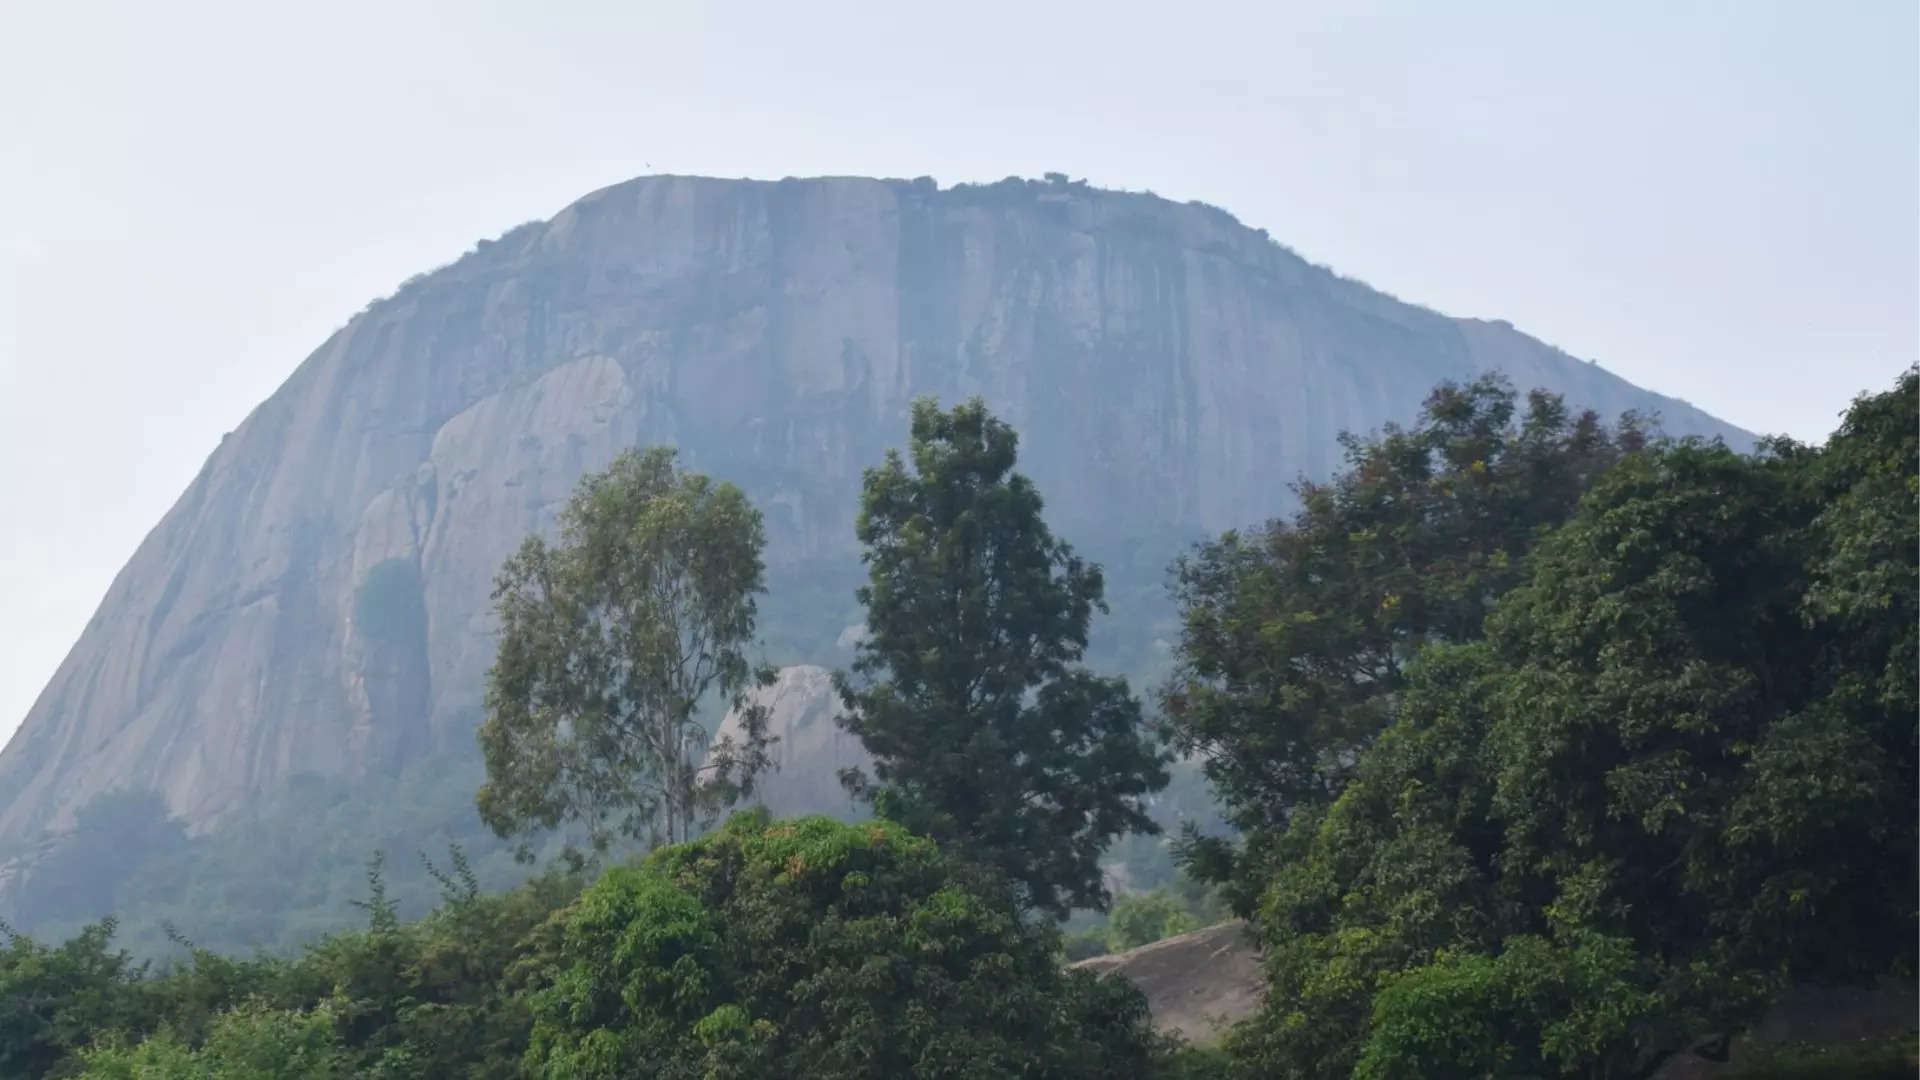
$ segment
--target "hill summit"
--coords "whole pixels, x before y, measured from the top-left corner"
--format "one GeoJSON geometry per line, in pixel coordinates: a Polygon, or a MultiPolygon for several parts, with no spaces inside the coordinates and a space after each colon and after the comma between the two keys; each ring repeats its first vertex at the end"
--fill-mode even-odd
{"type": "Polygon", "coordinates": [[[770,661],[836,664],[860,615],[850,593],[860,570],[852,527],[861,471],[904,440],[911,399],[979,395],[1022,434],[1022,467],[1046,494],[1053,529],[1108,567],[1117,628],[1098,644],[1132,671],[1153,663],[1162,569],[1187,541],[1290,509],[1289,482],[1333,470],[1339,432],[1409,421],[1434,383],[1500,369],[1522,390],[1541,386],[1603,413],[1656,413],[1668,434],[1752,438],[1686,404],[1654,395],[1498,322],[1448,318],[1333,275],[1213,207],[1095,189],[1057,177],[940,189],[931,181],[824,178],[767,182],[656,175],[592,192],[547,221],[523,225],[372,304],[326,341],[221,444],[127,565],[0,758],[0,842],[23,844],[69,827],[77,809],[109,790],[152,792],[197,832],[305,775],[354,776],[395,771],[432,754],[471,756],[483,677],[493,652],[488,602],[492,574],[526,533],[548,529],[579,476],[631,444],[677,443],[688,467],[739,483],[767,514],[770,593],[763,612],[770,661]]]}

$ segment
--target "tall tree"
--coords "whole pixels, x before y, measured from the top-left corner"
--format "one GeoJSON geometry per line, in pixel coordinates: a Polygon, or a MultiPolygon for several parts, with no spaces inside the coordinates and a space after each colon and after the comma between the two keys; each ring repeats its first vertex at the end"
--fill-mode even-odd
{"type": "MultiPolygon", "coordinates": [[[[1565,521],[1592,480],[1646,438],[1630,413],[1611,431],[1591,412],[1572,414],[1558,396],[1530,392],[1521,413],[1515,390],[1500,376],[1486,376],[1466,385],[1442,384],[1428,398],[1419,422],[1409,429],[1390,425],[1372,439],[1343,435],[1347,468],[1330,482],[1296,485],[1302,509],[1292,521],[1276,520],[1249,534],[1230,532],[1175,563],[1172,588],[1183,620],[1173,673],[1159,700],[1174,747],[1201,757],[1235,824],[1257,843],[1301,808],[1329,803],[1349,780],[1358,754],[1387,723],[1409,659],[1426,642],[1476,640],[1494,599],[1524,578],[1522,557],[1541,531],[1565,521]]],[[[1196,872],[1213,879],[1230,878],[1235,855],[1218,841],[1190,846],[1196,872]]]]}
{"type": "Polygon", "coordinates": [[[1102,574],[1051,534],[1041,516],[1042,498],[1027,478],[1014,472],[1018,437],[976,399],[945,413],[928,399],[913,405],[910,463],[895,451],[866,475],[857,529],[870,579],[856,594],[867,609],[867,631],[849,675],[835,675],[846,709],[840,723],[860,738],[874,759],[874,778],[853,770],[843,777],[852,791],[872,798],[879,812],[999,873],[1034,907],[1061,914],[1074,907],[1104,907],[1107,897],[1096,858],[1116,835],[1157,830],[1142,808],[1144,796],[1166,785],[1165,759],[1143,729],[1139,705],[1123,679],[1098,677],[1081,666],[1092,611],[1104,610],[1102,574]]]}
{"type": "Polygon", "coordinates": [[[476,799],[485,822],[504,838],[573,822],[584,824],[597,851],[618,834],[655,843],[684,841],[703,817],[747,789],[768,762],[764,710],[744,706],[744,691],[773,677],[747,659],[763,577],[761,515],[735,486],[677,469],[673,449],[624,452],[604,471],[586,476],[562,514],[558,544],[530,536],[501,569],[493,595],[500,626],[498,656],[488,675],[486,721],[478,732],[488,775],[476,799]],[[730,698],[746,717],[743,740],[713,749],[695,713],[709,689],[730,698]]]}

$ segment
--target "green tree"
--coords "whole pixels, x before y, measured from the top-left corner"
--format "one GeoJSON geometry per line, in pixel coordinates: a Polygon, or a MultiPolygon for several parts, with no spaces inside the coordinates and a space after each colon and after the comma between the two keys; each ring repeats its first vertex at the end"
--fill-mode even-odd
{"type": "Polygon", "coordinates": [[[660,850],[640,866],[611,869],[568,910],[545,959],[552,981],[533,995],[536,1025],[526,1064],[534,1076],[588,1080],[636,1075],[709,1078],[1084,1077],[1143,1075],[1155,1047],[1140,994],[1123,983],[1064,972],[1055,962],[1051,930],[1023,923],[994,895],[980,893],[941,849],[887,821],[850,826],[819,817],[774,823],[760,812],[736,814],[724,828],[685,845],[660,850]]]}
{"type": "MultiPolygon", "coordinates": [[[[533,943],[552,915],[579,894],[579,880],[566,873],[548,872],[507,893],[483,894],[463,854],[455,848],[448,868],[428,867],[444,888],[443,904],[418,922],[401,922],[387,897],[378,860],[370,870],[365,929],[334,934],[312,943],[295,958],[259,957],[237,961],[194,947],[188,960],[143,977],[122,979],[114,1010],[89,1007],[82,1029],[107,1052],[86,1059],[97,1075],[166,1075],[444,1077],[454,1080],[511,1080],[518,1077],[533,1022],[524,992],[542,978],[533,943]],[[241,1052],[254,1040],[276,1040],[286,1054],[307,1054],[302,1070],[246,1072],[257,1060],[241,1052]]],[[[65,1040],[63,1062],[86,1044],[65,1040]]]]}
{"type": "MultiPolygon", "coordinates": [[[[1639,421],[1629,413],[1610,432],[1592,412],[1572,414],[1559,397],[1535,390],[1518,417],[1515,391],[1497,375],[1464,385],[1442,384],[1433,392],[1414,428],[1388,427],[1370,440],[1344,434],[1346,469],[1331,482],[1296,484],[1301,510],[1292,521],[1275,520],[1253,533],[1229,532],[1175,562],[1172,586],[1182,622],[1174,674],[1160,692],[1162,711],[1174,748],[1201,757],[1234,823],[1257,849],[1299,809],[1329,803],[1350,778],[1359,752],[1387,725],[1409,661],[1426,642],[1477,640],[1493,601],[1524,578],[1523,557],[1540,532],[1568,518],[1582,492],[1623,454],[1645,443],[1639,421]]],[[[1234,856],[1217,840],[1187,851],[1194,872],[1218,881],[1232,877],[1234,856]]],[[[1236,897],[1244,911],[1251,908],[1250,884],[1236,897]]]]}
{"type": "Polygon", "coordinates": [[[0,953],[0,1075],[37,1078],[49,1075],[64,1058],[88,1046],[101,1035],[136,1024],[141,1016],[138,980],[145,970],[111,945],[116,924],[110,916],[85,927],[80,933],[58,946],[44,946],[0,923],[7,945],[0,953]]]}
{"type": "Polygon", "coordinates": [[[60,923],[69,928],[84,919],[95,919],[119,909],[119,890],[147,863],[162,860],[183,850],[188,842],[183,823],[174,817],[161,794],[150,791],[111,790],[95,796],[77,811],[73,829],[53,843],[12,899],[13,915],[24,928],[60,923]]]}
{"type": "Polygon", "coordinates": [[[202,1043],[194,1047],[171,1032],[163,1032],[133,1045],[114,1043],[89,1051],[81,1056],[83,1080],[348,1080],[353,1077],[395,1077],[427,1074],[398,1072],[392,1068],[355,1071],[337,1037],[331,1015],[324,1008],[308,1012],[277,1009],[255,1000],[220,1015],[202,1043]]]}
{"type": "Polygon", "coordinates": [[[1911,977],[1915,967],[1916,775],[1911,653],[1916,570],[1916,381],[1910,372],[1891,393],[1862,398],[1824,450],[1777,442],[1757,457],[1687,442],[1632,452],[1589,489],[1573,516],[1527,555],[1525,580],[1498,600],[1481,641],[1426,645],[1406,670],[1390,726],[1357,754],[1350,781],[1329,805],[1303,807],[1269,842],[1258,920],[1267,951],[1268,993],[1262,1016],[1234,1033],[1233,1054],[1250,1073],[1282,1077],[1344,1076],[1362,1064],[1374,1075],[1401,1075],[1418,1059],[1435,1075],[1628,1076],[1696,1035],[1738,1027],[1789,982],[1911,977]]]}
{"type": "Polygon", "coordinates": [[[856,594],[866,609],[866,631],[849,675],[835,676],[846,710],[840,721],[874,756],[874,777],[847,775],[848,788],[873,799],[877,811],[1006,877],[1030,906],[1063,915],[1071,907],[1104,907],[1107,895],[1097,863],[1100,850],[1117,835],[1158,830],[1143,808],[1144,796],[1166,785],[1165,758],[1144,732],[1138,703],[1123,679],[1098,677],[1080,666],[1092,612],[1104,609],[1102,574],[1051,534],[1041,517],[1042,500],[1028,478],[1013,472],[1018,437],[975,399],[947,413],[920,399],[912,414],[910,461],[891,451],[881,467],[866,471],[857,530],[870,580],[856,594]]]}
{"type": "Polygon", "coordinates": [[[1123,951],[1197,929],[1198,922],[1182,901],[1165,891],[1123,895],[1114,901],[1108,919],[1108,949],[1114,952],[1123,951]]]}
{"type": "Polygon", "coordinates": [[[488,774],[477,800],[482,817],[502,838],[572,822],[585,823],[597,851],[617,835],[669,844],[688,837],[704,813],[732,800],[767,763],[763,711],[746,708],[745,742],[714,749],[695,713],[710,688],[741,706],[743,692],[772,674],[752,667],[744,651],[754,632],[757,595],[763,591],[762,517],[736,487],[676,468],[673,449],[656,448],[621,454],[606,470],[586,476],[561,516],[560,543],[530,536],[501,569],[493,594],[500,626],[498,656],[487,677],[487,718],[478,732],[488,774]]]}
{"type": "Polygon", "coordinates": [[[1528,935],[1509,939],[1496,957],[1443,950],[1431,964],[1390,977],[1375,997],[1370,1032],[1352,1076],[1356,1080],[1468,1080],[1573,1075],[1599,1080],[1623,1080],[1644,1075],[1657,1061],[1636,1039],[1660,1004],[1631,941],[1583,934],[1569,947],[1528,935]]]}

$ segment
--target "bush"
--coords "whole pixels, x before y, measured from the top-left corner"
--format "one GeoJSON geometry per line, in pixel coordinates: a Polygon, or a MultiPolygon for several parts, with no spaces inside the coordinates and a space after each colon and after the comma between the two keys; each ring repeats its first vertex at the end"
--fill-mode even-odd
{"type": "Polygon", "coordinates": [[[718,833],[656,853],[639,866],[610,870],[564,914],[544,965],[554,973],[550,985],[533,995],[535,1027],[526,1065],[535,1076],[579,1079],[633,1075],[672,1077],[1092,1077],[1145,1074],[1152,1047],[1144,1001],[1127,983],[1060,970],[1052,931],[1023,922],[1003,895],[975,882],[927,841],[886,822],[849,826],[820,816],[776,823],[759,812],[737,815],[718,833]]]}
{"type": "Polygon", "coordinates": [[[84,1053],[82,1080],[343,1080],[356,1075],[336,1034],[332,1016],[325,1008],[308,1012],[274,1009],[256,1000],[219,1017],[203,1045],[193,1048],[169,1031],[133,1046],[109,1045],[84,1053]]]}
{"type": "Polygon", "coordinates": [[[1157,890],[1149,893],[1123,895],[1114,902],[1109,918],[1107,941],[1109,951],[1120,952],[1194,930],[1200,925],[1186,905],[1165,891],[1157,890]]]}

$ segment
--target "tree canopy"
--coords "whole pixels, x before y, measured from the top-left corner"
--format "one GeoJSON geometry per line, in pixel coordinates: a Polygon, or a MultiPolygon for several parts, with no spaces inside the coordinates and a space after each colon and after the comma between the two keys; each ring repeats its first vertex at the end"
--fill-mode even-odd
{"type": "Polygon", "coordinates": [[[1095,675],[1080,665],[1092,613],[1104,609],[1101,572],[1052,535],[1041,516],[1042,500],[1030,480],[1014,471],[1018,437],[976,399],[946,412],[924,398],[914,404],[909,458],[890,451],[883,465],[866,472],[857,530],[870,580],[857,593],[866,610],[866,630],[851,671],[835,678],[846,708],[840,723],[859,738],[874,759],[874,777],[848,775],[850,788],[873,799],[878,812],[1005,876],[1030,906],[1064,915],[1070,907],[1104,907],[1107,893],[1096,860],[1107,843],[1120,834],[1156,832],[1143,798],[1167,784],[1166,760],[1145,732],[1138,703],[1123,679],[1095,675]]]}
{"type": "Polygon", "coordinates": [[[1349,780],[1329,801],[1304,806],[1267,834],[1257,913],[1270,976],[1265,1012],[1235,1033],[1235,1055],[1251,1076],[1401,1076],[1418,1059],[1424,1076],[1636,1076],[1698,1034],[1737,1027],[1792,982],[1913,977],[1916,898],[1914,601],[1917,589],[1915,377],[1910,371],[1893,391],[1860,399],[1824,449],[1776,441],[1760,456],[1686,441],[1633,449],[1594,482],[1568,518],[1525,552],[1518,581],[1493,603],[1481,640],[1430,642],[1406,664],[1383,731],[1355,754],[1349,780]]]}
{"type": "MultiPolygon", "coordinates": [[[[573,862],[504,893],[486,893],[461,849],[427,870],[443,902],[423,919],[403,921],[378,857],[366,872],[365,929],[325,936],[294,956],[225,957],[173,935],[186,957],[155,968],[114,949],[111,918],[50,946],[0,928],[0,1072],[16,1076],[301,1078],[887,1077],[1638,1078],[1705,1033],[1733,1033],[1792,985],[1914,980],[1920,887],[1920,371],[1859,398],[1824,447],[1773,439],[1757,453],[1646,438],[1631,417],[1611,431],[1537,393],[1517,419],[1515,394],[1493,379],[1436,391],[1418,428],[1348,441],[1349,471],[1303,493],[1296,520],[1204,545],[1174,571],[1186,618],[1165,706],[1176,742],[1205,759],[1245,844],[1189,843],[1190,876],[1117,904],[1091,949],[1136,943],[1214,915],[1222,878],[1263,943],[1266,999],[1216,1053],[1180,1052],[1151,1033],[1143,997],[1129,985],[1063,969],[1059,932],[1032,914],[1104,901],[1096,856],[1141,823],[1167,773],[1126,684],[1080,666],[1101,575],[1047,531],[1033,486],[1014,471],[1014,434],[978,404],[915,407],[911,453],[868,472],[858,533],[867,550],[868,636],[838,687],[876,773],[848,778],[882,814],[858,825],[751,813],[588,878],[573,862]]],[[[532,539],[501,575],[502,655],[490,678],[485,812],[505,832],[583,821],[596,837],[683,838],[765,764],[765,727],[708,761],[693,708],[709,688],[735,701],[760,675],[745,660],[759,578],[759,518],[735,491],[674,468],[670,451],[628,455],[581,485],[556,546],[532,539]]],[[[181,844],[155,797],[115,793],[83,812],[80,829],[181,844]]],[[[1814,1063],[1802,1075],[1912,1075],[1912,1039],[1814,1063]]],[[[98,896],[116,890],[122,869],[91,857],[54,868],[98,896]]]]}
{"type": "MultiPolygon", "coordinates": [[[[1443,384],[1430,395],[1414,427],[1389,426],[1372,439],[1343,435],[1346,469],[1329,481],[1297,483],[1300,513],[1249,533],[1230,531],[1175,562],[1171,583],[1182,621],[1175,670],[1158,695],[1170,741],[1182,754],[1200,754],[1231,819],[1256,846],[1294,812],[1333,800],[1351,776],[1359,753],[1388,723],[1409,663],[1425,643],[1478,639],[1491,602],[1522,579],[1524,555],[1540,531],[1564,521],[1589,483],[1645,440],[1641,421],[1629,413],[1610,429],[1592,412],[1572,413],[1560,398],[1537,390],[1526,397],[1524,410],[1504,377],[1486,376],[1465,385],[1443,384]]],[[[1217,843],[1200,852],[1196,870],[1217,878],[1229,877],[1229,852],[1217,843]]]]}
{"type": "Polygon", "coordinates": [[[850,826],[819,817],[773,823],[762,814],[739,814],[722,830],[603,876],[569,912],[556,940],[553,984],[534,996],[536,1023],[528,1056],[533,1075],[584,1079],[638,1076],[717,1078],[1072,1077],[1143,1075],[1154,1049],[1142,999],[1129,986],[1065,972],[1057,963],[1051,935],[1021,921],[998,897],[971,889],[937,846],[885,821],[850,826]]]}
{"type": "Polygon", "coordinates": [[[736,487],[676,468],[673,449],[624,452],[603,471],[586,476],[562,513],[559,543],[530,536],[499,573],[493,596],[500,625],[497,658],[488,674],[485,721],[478,732],[488,776],[476,799],[483,819],[503,837],[572,822],[585,823],[596,849],[618,835],[654,842],[677,842],[690,836],[702,814],[730,801],[767,764],[764,710],[746,705],[742,692],[773,677],[747,659],[763,577],[761,517],[736,487]],[[695,713],[709,689],[731,699],[742,715],[743,742],[708,751],[708,738],[695,713]]]}
{"type": "Polygon", "coordinates": [[[509,893],[482,894],[456,848],[451,865],[434,869],[446,889],[442,906],[415,923],[396,919],[376,863],[369,871],[365,929],[323,937],[295,958],[228,959],[199,949],[163,970],[135,964],[111,947],[112,923],[98,924],[56,948],[14,936],[0,955],[0,1063],[7,1076],[264,1080],[593,1078],[597,1077],[1026,1078],[1068,1080],[1187,1075],[1169,1042],[1152,1034],[1143,997],[1126,982],[1063,969],[1053,928],[1023,919],[1003,894],[933,844],[887,821],[845,825],[821,817],[775,822],[759,811],[737,815],[716,832],[607,870],[582,891],[579,876],[552,871],[509,893]]]}

